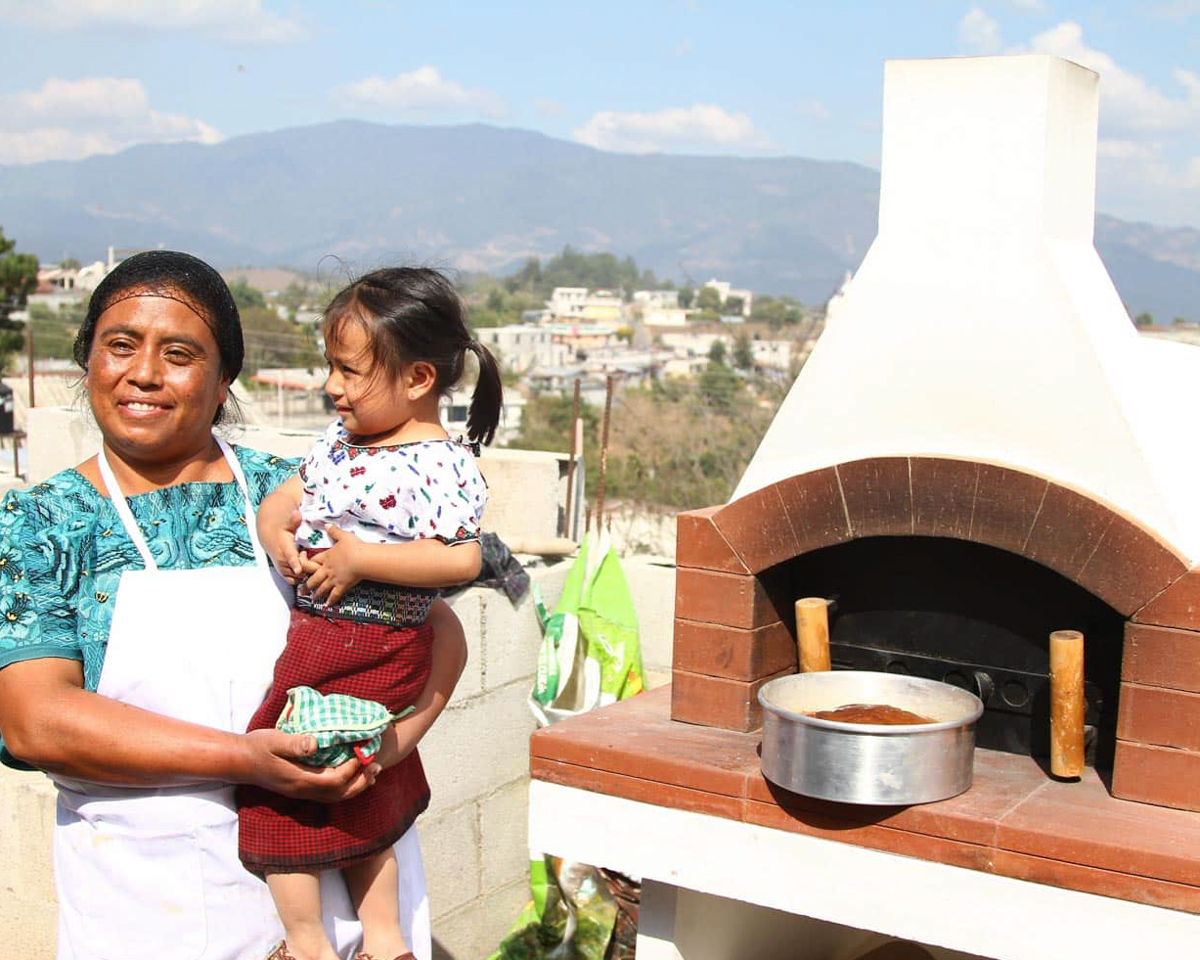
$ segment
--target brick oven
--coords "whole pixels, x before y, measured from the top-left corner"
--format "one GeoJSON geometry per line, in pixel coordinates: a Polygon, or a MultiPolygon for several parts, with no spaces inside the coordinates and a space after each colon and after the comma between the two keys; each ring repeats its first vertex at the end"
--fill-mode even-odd
{"type": "Polygon", "coordinates": [[[652,921],[645,948],[666,958],[720,956],[721,929],[785,928],[814,946],[788,956],[851,957],[866,935],[890,934],[933,945],[939,957],[1157,956],[1193,951],[1200,937],[1200,786],[1200,447],[1180,430],[1184,413],[1200,401],[1200,352],[1138,336],[1092,245],[1099,78],[1064,59],[1033,56],[890,62],[886,69],[879,233],[728,503],[679,515],[672,687],[534,735],[531,843],[647,876],[652,921]],[[858,808],[793,795],[763,780],[758,757],[761,685],[797,669],[793,602],[804,596],[830,597],[833,666],[920,674],[970,688],[984,699],[973,787],[959,798],[910,808],[858,808]],[[1048,635],[1059,628],[1084,632],[1088,769],[1077,782],[1056,781],[1048,774],[1048,635]],[[632,817],[638,845],[574,838],[564,823],[585,813],[590,822],[632,817]]]}

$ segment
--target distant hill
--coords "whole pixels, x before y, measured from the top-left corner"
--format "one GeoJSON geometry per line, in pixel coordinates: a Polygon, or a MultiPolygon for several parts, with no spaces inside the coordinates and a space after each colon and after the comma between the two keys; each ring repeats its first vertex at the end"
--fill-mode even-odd
{"type": "MultiPolygon", "coordinates": [[[[100,256],[109,243],[126,249],[162,245],[190,250],[224,267],[251,264],[314,269],[331,253],[361,268],[404,259],[500,273],[531,255],[549,256],[569,243],[585,250],[610,250],[677,280],[718,276],[762,292],[790,293],[809,303],[821,303],[860,261],[876,231],[879,173],[857,164],[793,158],[746,158],[615,154],[525,131],[484,126],[394,126],[341,121],[234,138],[216,145],[146,145],[78,161],[0,167],[0,225],[25,248],[51,261],[66,253],[84,259],[100,256]]],[[[1096,240],[1131,311],[1148,310],[1164,322],[1177,315],[1200,318],[1200,231],[1157,228],[1099,217],[1096,240]]]]}

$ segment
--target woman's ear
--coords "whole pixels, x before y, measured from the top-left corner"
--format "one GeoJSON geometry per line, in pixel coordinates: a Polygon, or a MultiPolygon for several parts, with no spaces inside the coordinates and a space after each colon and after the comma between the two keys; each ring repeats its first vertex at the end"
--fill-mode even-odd
{"type": "Polygon", "coordinates": [[[436,370],[433,364],[423,361],[417,361],[409,365],[406,378],[407,382],[406,387],[409,401],[415,401],[421,399],[436,387],[436,370]]]}

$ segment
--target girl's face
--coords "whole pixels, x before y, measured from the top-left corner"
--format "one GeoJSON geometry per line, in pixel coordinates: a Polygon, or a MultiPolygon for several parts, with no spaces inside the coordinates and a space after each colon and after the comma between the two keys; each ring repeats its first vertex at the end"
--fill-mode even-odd
{"type": "Polygon", "coordinates": [[[174,299],[146,294],[122,299],[107,309],[97,321],[85,376],[90,403],[107,447],[127,462],[164,464],[182,461],[209,448],[215,411],[228,397],[228,381],[222,373],[219,348],[207,323],[184,303],[174,299]]]}
{"type": "Polygon", "coordinates": [[[416,412],[415,402],[426,392],[415,386],[412,367],[424,365],[404,365],[398,378],[391,378],[375,370],[369,337],[362,325],[351,321],[339,323],[335,342],[327,344],[326,356],[331,370],[324,386],[348,432],[364,438],[383,437],[395,431],[413,418],[416,412]]]}

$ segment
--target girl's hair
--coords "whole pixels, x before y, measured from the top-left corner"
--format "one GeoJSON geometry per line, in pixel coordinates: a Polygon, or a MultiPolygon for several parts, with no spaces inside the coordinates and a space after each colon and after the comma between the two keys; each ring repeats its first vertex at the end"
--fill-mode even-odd
{"type": "Polygon", "coordinates": [[[372,371],[395,380],[404,364],[427,362],[435,368],[435,389],[444,396],[457,384],[463,374],[465,354],[472,351],[478,360],[479,374],[468,413],[467,430],[471,442],[492,443],[502,413],[502,379],[494,355],[472,336],[466,322],[466,310],[451,281],[436,269],[415,267],[377,269],[349,285],[336,295],[324,312],[326,343],[335,344],[345,322],[358,322],[366,332],[370,343],[372,371]]]}
{"type": "MultiPolygon", "coordinates": [[[[218,346],[222,376],[233,384],[242,368],[244,357],[244,344],[239,311],[226,283],[215,269],[196,257],[177,251],[153,250],[136,254],[118,264],[101,282],[92,293],[87,312],[74,342],[73,357],[81,369],[86,370],[98,320],[105,311],[118,302],[137,296],[150,295],[173,299],[184,304],[201,318],[210,329],[218,346]]],[[[213,421],[216,425],[226,419],[225,404],[218,407],[213,421]]],[[[230,403],[236,410],[237,404],[230,394],[230,403]]]]}

